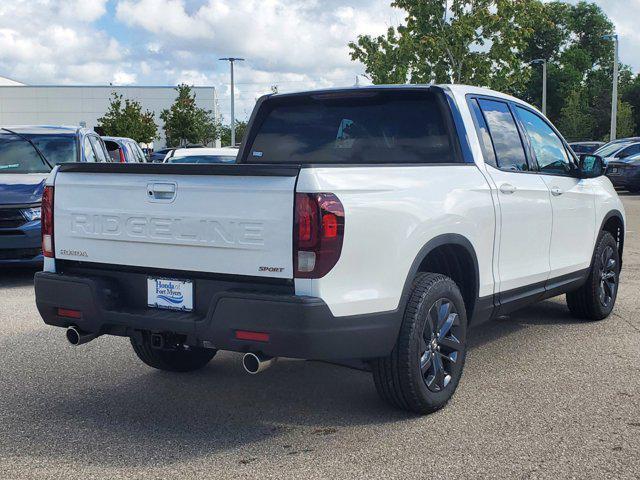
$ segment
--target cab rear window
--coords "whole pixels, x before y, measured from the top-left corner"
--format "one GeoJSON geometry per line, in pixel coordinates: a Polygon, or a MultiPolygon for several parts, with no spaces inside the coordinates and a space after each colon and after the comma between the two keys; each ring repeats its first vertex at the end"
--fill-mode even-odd
{"type": "Polygon", "coordinates": [[[245,163],[341,164],[456,163],[461,161],[453,148],[449,112],[441,97],[430,91],[371,91],[285,96],[268,99],[262,106],[254,122],[253,135],[248,140],[243,159],[245,163]]]}

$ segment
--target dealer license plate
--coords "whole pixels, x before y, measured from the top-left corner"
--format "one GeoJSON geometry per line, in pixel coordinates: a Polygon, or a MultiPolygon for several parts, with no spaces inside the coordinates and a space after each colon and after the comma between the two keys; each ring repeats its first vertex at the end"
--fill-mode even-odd
{"type": "Polygon", "coordinates": [[[149,277],[147,281],[147,286],[148,306],[157,308],[186,311],[193,311],[193,281],[186,281],[170,279],[149,277]]]}

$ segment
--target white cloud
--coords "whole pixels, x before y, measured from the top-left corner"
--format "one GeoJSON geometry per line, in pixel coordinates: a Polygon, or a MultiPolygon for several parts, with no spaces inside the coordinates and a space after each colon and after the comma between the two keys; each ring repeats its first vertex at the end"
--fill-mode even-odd
{"type": "Polygon", "coordinates": [[[361,8],[345,7],[339,2],[323,2],[304,0],[294,2],[283,0],[210,0],[189,14],[185,2],[181,0],[123,0],[118,3],[116,10],[118,19],[129,26],[142,28],[161,39],[166,45],[170,44],[179,49],[186,49],[197,54],[214,51],[218,53],[246,57],[254,67],[272,71],[321,72],[350,65],[347,43],[355,38],[357,32],[377,34],[385,31],[388,26],[391,9],[383,3],[359,2],[361,8]]]}
{"type": "Polygon", "coordinates": [[[5,1],[0,3],[0,75],[18,78],[27,83],[86,83],[105,82],[111,80],[113,70],[109,66],[121,62],[126,51],[115,39],[95,29],[93,23],[106,12],[106,0],[79,1],[58,1],[34,0],[32,1],[5,1]]]}
{"type": "MultiPolygon", "coordinates": [[[[390,26],[402,22],[404,13],[389,6],[390,0],[51,0],[0,0],[0,74],[28,83],[104,84],[108,83],[168,85],[180,82],[218,87],[220,108],[226,114],[229,106],[228,64],[217,59],[229,55],[245,57],[246,61],[236,65],[236,109],[240,117],[248,116],[256,97],[271,91],[271,86],[276,84],[280,92],[354,84],[356,74],[364,72],[362,66],[350,60],[347,44],[359,34],[381,34],[390,26]]],[[[640,71],[640,33],[630,12],[640,11],[640,0],[600,0],[599,4],[613,20],[620,35],[621,60],[640,71]]]]}
{"type": "Polygon", "coordinates": [[[117,71],[113,76],[112,84],[117,85],[130,85],[136,83],[137,75],[133,73],[129,73],[122,71],[117,71]]]}
{"type": "Polygon", "coordinates": [[[353,84],[357,73],[362,73],[363,67],[351,61],[347,45],[359,33],[380,34],[386,31],[390,24],[396,24],[404,16],[385,1],[352,0],[345,5],[341,0],[241,0],[208,0],[189,10],[190,4],[182,0],[121,0],[116,7],[117,19],[134,29],[144,29],[153,41],[145,47],[150,52],[171,60],[163,71],[169,83],[184,82],[200,85],[212,84],[219,86],[221,112],[226,113],[229,105],[228,66],[216,60],[221,56],[238,56],[246,58],[245,62],[236,64],[236,89],[237,111],[241,117],[249,114],[256,97],[271,91],[271,86],[277,83],[279,91],[285,91],[353,84]]]}

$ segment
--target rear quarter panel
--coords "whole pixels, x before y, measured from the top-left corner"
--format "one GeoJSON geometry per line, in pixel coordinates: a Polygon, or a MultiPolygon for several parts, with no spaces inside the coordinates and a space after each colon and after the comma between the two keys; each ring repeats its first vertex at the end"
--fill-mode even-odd
{"type": "Polygon", "coordinates": [[[469,240],[475,250],[479,265],[479,296],[493,294],[492,262],[495,230],[495,217],[490,187],[475,164],[454,165],[376,166],[306,168],[301,170],[296,190],[300,192],[332,192],[339,198],[345,208],[345,238],[340,260],[331,272],[321,279],[295,279],[296,293],[300,295],[312,295],[322,298],[336,317],[394,310],[398,307],[404,285],[413,262],[423,246],[430,240],[442,234],[458,234],[469,240]]]}

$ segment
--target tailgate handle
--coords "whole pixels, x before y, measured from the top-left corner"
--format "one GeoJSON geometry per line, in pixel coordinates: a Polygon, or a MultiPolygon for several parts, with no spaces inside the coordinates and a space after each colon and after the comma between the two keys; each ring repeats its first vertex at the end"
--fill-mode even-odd
{"type": "Polygon", "coordinates": [[[174,199],[176,194],[177,185],[174,183],[151,183],[147,185],[147,193],[149,198],[155,200],[159,200],[170,201],[174,199]]]}

